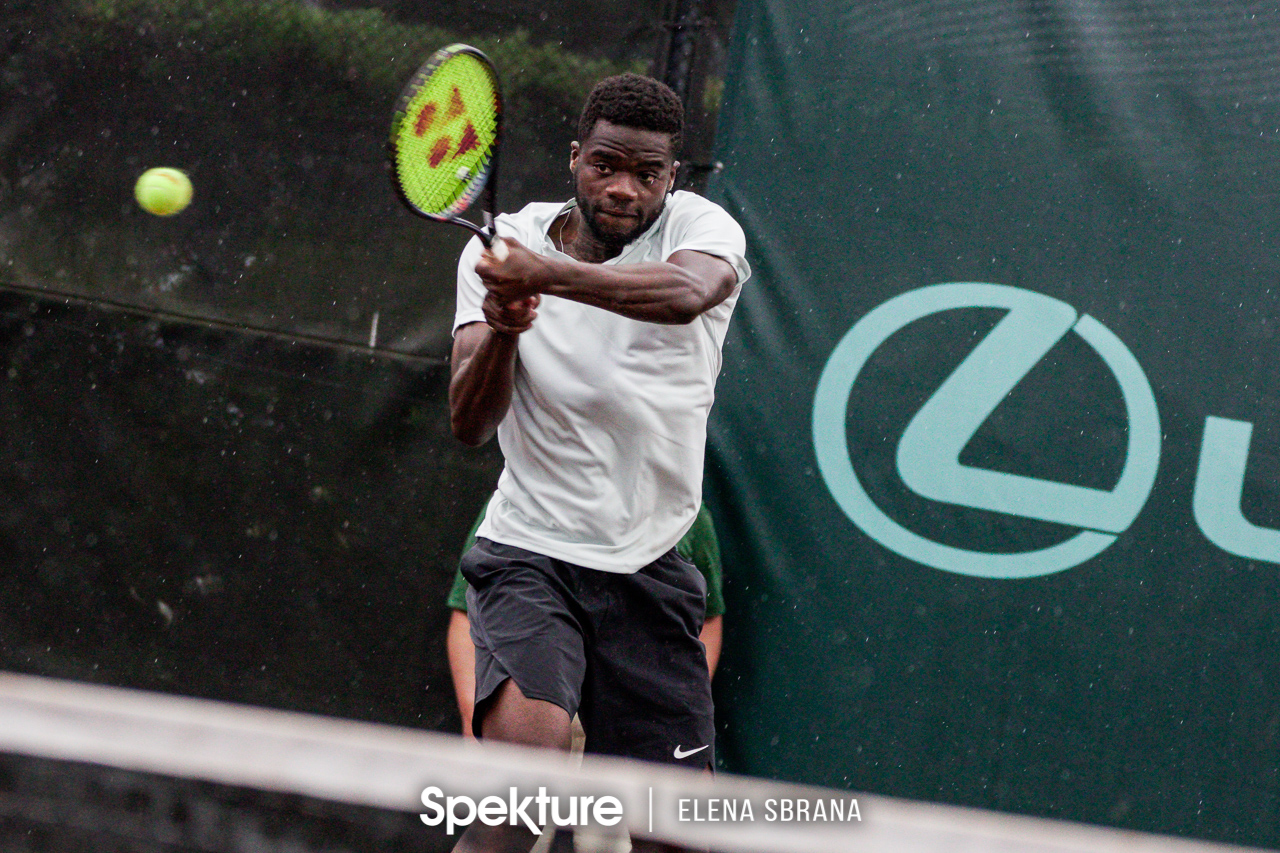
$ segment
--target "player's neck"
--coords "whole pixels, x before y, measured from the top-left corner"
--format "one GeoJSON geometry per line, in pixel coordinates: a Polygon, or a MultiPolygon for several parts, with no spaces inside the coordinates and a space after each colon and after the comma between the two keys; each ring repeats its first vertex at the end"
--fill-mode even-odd
{"type": "Polygon", "coordinates": [[[605,243],[599,240],[586,225],[579,208],[574,207],[553,226],[552,233],[556,234],[558,229],[558,242],[563,252],[576,260],[589,263],[602,263],[619,255],[623,247],[605,243]]]}

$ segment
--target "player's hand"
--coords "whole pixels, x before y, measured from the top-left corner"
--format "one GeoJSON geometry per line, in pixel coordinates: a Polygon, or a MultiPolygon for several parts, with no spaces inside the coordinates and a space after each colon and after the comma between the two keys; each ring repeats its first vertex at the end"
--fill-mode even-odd
{"type": "Polygon", "coordinates": [[[540,296],[536,295],[509,302],[502,301],[491,292],[486,295],[482,307],[488,324],[493,330],[502,334],[514,336],[528,330],[537,316],[536,309],[540,302],[540,296]]]}
{"type": "Polygon", "coordinates": [[[490,294],[502,303],[518,302],[541,292],[541,283],[546,277],[546,259],[514,240],[500,237],[495,239],[495,246],[499,240],[506,250],[505,257],[499,257],[504,253],[485,249],[474,268],[490,294]]]}

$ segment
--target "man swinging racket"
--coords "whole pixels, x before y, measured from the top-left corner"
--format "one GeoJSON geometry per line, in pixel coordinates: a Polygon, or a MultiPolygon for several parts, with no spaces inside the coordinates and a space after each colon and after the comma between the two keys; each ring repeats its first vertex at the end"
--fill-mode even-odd
{"type": "MultiPolygon", "coordinates": [[[[586,751],[706,769],[714,764],[713,712],[707,663],[698,635],[704,619],[705,581],[674,548],[699,513],[707,420],[729,319],[743,283],[750,275],[742,229],[722,208],[692,193],[673,192],[683,121],[681,102],[671,89],[648,77],[626,74],[602,80],[588,96],[569,155],[576,197],[566,204],[536,203],[498,219],[498,233],[509,252],[501,261],[474,239],[460,256],[450,399],[453,434],[473,446],[497,434],[506,462],[475,544],[462,561],[476,656],[475,731],[481,738],[567,750],[575,712],[586,730],[586,751]]],[[[466,832],[457,851],[516,850],[515,827],[476,824],[466,832]]]]}

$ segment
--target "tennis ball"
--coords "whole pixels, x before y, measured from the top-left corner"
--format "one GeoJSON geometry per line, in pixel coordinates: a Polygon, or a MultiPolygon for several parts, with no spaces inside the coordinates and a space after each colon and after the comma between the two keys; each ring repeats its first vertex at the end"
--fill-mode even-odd
{"type": "Polygon", "coordinates": [[[135,186],[135,197],[140,206],[149,213],[160,216],[174,215],[184,209],[191,201],[193,190],[192,184],[185,173],[177,169],[166,167],[149,168],[138,179],[135,186]]]}

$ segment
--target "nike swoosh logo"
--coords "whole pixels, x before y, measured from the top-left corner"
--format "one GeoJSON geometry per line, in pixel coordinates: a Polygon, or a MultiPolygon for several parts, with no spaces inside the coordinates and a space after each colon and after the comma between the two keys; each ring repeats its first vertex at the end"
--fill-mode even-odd
{"type": "Polygon", "coordinates": [[[685,751],[679,746],[676,747],[673,754],[676,759],[680,760],[709,748],[709,744],[698,748],[685,751]]]}

